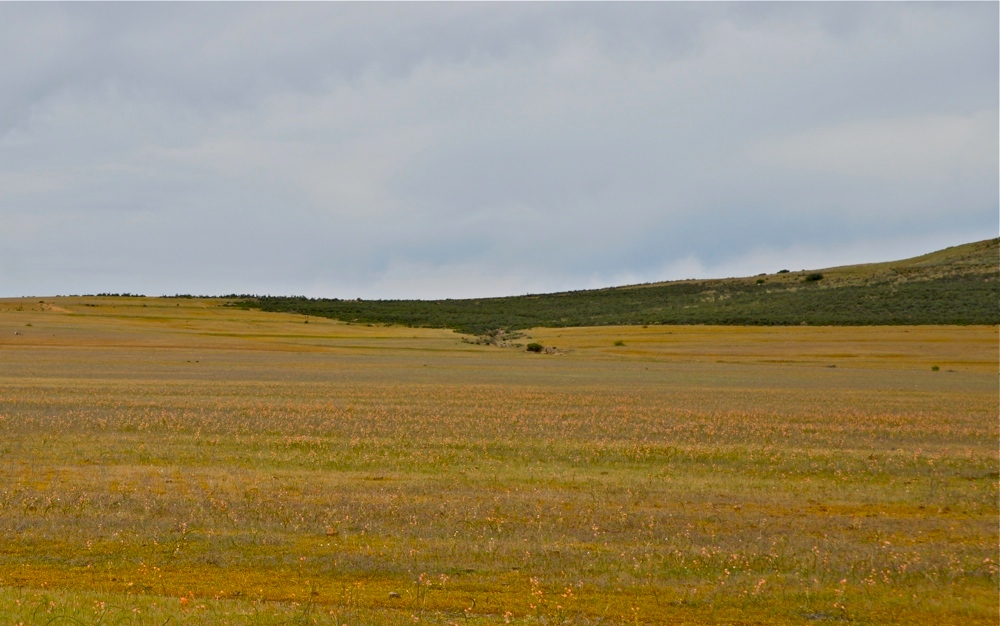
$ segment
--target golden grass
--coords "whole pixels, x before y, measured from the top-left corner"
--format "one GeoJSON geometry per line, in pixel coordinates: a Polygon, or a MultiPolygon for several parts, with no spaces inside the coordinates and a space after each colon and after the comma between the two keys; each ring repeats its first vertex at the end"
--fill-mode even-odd
{"type": "Polygon", "coordinates": [[[531,339],[562,350],[546,356],[464,343],[450,331],[358,326],[321,319],[229,309],[214,301],[125,298],[0,299],[0,611],[5,623],[268,623],[803,623],[849,620],[859,623],[995,623],[998,610],[998,329],[990,327],[797,328],[636,327],[531,330],[531,339]]]}

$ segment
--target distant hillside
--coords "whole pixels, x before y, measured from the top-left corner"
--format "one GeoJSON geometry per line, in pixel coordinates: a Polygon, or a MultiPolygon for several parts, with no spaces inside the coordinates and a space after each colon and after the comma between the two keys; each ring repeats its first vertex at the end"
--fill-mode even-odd
{"type": "Polygon", "coordinates": [[[350,322],[450,328],[469,334],[482,334],[495,329],[513,330],[536,327],[661,324],[800,325],[1000,324],[1000,238],[955,247],[901,261],[772,274],[744,278],[679,281],[538,295],[452,300],[389,300],[367,301],[289,297],[267,297],[239,300],[234,306],[326,317],[350,322]]]}

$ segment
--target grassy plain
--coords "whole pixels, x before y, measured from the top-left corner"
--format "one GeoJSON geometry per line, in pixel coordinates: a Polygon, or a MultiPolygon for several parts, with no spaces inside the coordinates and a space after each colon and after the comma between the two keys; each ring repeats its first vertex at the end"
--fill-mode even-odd
{"type": "Polygon", "coordinates": [[[325,319],[225,308],[217,301],[127,298],[0,299],[0,617],[11,624],[544,623],[724,623],[997,624],[998,612],[998,342],[997,327],[625,327],[534,329],[527,334],[560,353],[541,354],[463,343],[452,331],[355,325],[325,319]]]}

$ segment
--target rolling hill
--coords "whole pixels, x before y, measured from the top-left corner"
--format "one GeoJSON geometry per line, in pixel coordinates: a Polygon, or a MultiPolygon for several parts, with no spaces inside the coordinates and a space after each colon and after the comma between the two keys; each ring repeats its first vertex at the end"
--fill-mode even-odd
{"type": "Polygon", "coordinates": [[[536,327],[675,324],[765,325],[799,325],[999,324],[1000,316],[1000,238],[957,246],[900,261],[771,274],[740,278],[677,281],[536,295],[449,300],[349,300],[270,296],[239,299],[233,306],[332,318],[352,323],[395,324],[419,327],[450,328],[464,333],[482,335],[498,329],[515,330],[536,327]]]}

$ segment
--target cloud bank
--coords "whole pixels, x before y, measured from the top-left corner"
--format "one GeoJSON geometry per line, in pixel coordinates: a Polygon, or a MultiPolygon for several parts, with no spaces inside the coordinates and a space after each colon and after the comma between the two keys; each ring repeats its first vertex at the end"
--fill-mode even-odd
{"type": "Polygon", "coordinates": [[[0,56],[15,62],[0,64],[0,296],[125,291],[155,294],[244,292],[366,298],[506,295],[688,277],[750,274],[793,266],[815,267],[905,256],[998,234],[1000,44],[996,3],[950,4],[330,4],[0,4],[0,56]]]}

